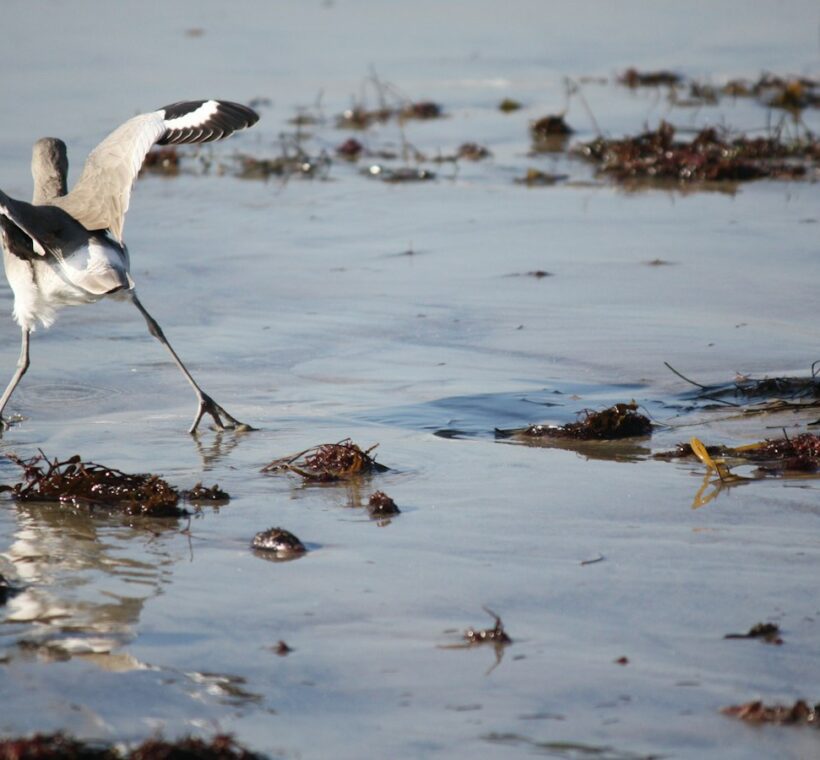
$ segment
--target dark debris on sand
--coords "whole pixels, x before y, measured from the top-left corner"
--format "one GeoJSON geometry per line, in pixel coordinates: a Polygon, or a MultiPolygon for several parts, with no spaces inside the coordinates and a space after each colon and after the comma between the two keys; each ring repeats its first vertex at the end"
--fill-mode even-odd
{"type": "Polygon", "coordinates": [[[79,740],[60,733],[50,734],[37,734],[31,737],[13,738],[0,738],[0,760],[108,760],[264,760],[265,756],[250,751],[241,746],[230,735],[218,735],[209,740],[187,737],[172,742],[159,738],[148,739],[139,745],[127,750],[79,740]]]}
{"type": "Polygon", "coordinates": [[[638,407],[634,401],[630,403],[619,403],[600,411],[584,410],[580,413],[581,418],[576,422],[558,426],[537,424],[525,428],[509,430],[496,430],[498,437],[509,437],[525,439],[553,438],[560,439],[593,440],[611,440],[629,437],[650,435],[652,431],[652,424],[649,418],[637,411],[638,407]]]}
{"type": "Polygon", "coordinates": [[[352,479],[359,476],[388,471],[387,467],[378,463],[370,454],[379,444],[375,444],[364,451],[349,439],[345,439],[337,443],[327,443],[312,447],[295,454],[274,460],[261,469],[264,473],[295,473],[307,481],[320,482],[333,482],[352,479]]]}
{"type": "Polygon", "coordinates": [[[778,135],[754,138],[742,136],[732,137],[715,128],[704,128],[689,141],[675,140],[676,129],[668,122],[661,122],[657,129],[634,136],[615,139],[599,138],[573,147],[574,153],[596,164],[598,173],[610,176],[621,182],[633,180],[664,180],[682,183],[717,182],[738,182],[762,178],[793,179],[805,177],[810,168],[820,163],[820,140],[810,135],[802,139],[783,141],[778,135]]]}
{"type": "Polygon", "coordinates": [[[23,470],[23,480],[11,486],[1,486],[0,490],[9,491],[14,498],[21,501],[53,501],[68,505],[77,506],[99,507],[121,511],[127,514],[157,517],[177,517],[186,515],[187,511],[178,506],[180,495],[177,490],[160,477],[151,473],[130,474],[92,462],[83,462],[78,454],[63,461],[50,461],[41,453],[25,461],[11,454],[7,457],[23,470]]]}

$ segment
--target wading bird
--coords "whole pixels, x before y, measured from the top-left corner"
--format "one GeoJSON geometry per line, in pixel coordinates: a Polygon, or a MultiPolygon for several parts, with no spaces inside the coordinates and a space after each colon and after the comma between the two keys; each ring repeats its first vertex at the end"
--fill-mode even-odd
{"type": "Polygon", "coordinates": [[[33,204],[10,198],[0,190],[0,235],[6,274],[14,295],[13,317],[22,329],[22,347],[16,370],[0,401],[0,425],[7,426],[2,415],[11,395],[28,368],[30,335],[38,320],[47,328],[54,322],[58,308],[95,302],[107,296],[131,301],[142,314],[150,332],[168,351],[195,391],[199,405],[189,433],[195,433],[203,414],[211,415],[218,429],[249,428],[234,418],[201,389],[164,336],[162,329],[139,301],[129,269],[129,254],[121,235],[133,185],[151,146],[214,141],[257,123],[259,117],[252,109],[227,101],[209,100],[179,102],[128,120],[108,136],[89,155],[78,182],[66,194],[67,162],[65,143],[52,137],[35,142],[32,161],[34,185],[33,204]]]}

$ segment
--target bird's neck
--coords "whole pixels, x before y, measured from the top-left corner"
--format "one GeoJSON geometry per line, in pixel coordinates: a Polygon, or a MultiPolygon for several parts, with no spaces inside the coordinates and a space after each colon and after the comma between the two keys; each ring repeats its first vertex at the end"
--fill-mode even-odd
{"type": "Polygon", "coordinates": [[[67,190],[65,178],[60,172],[55,172],[39,176],[34,188],[33,201],[34,205],[41,205],[50,203],[56,197],[62,196],[66,194],[67,190]]]}

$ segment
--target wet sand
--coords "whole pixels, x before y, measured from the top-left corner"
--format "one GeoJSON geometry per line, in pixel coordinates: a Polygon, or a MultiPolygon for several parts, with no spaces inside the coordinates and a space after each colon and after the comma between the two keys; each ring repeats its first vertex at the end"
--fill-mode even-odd
{"type": "MultiPolygon", "coordinates": [[[[194,397],[132,308],[113,302],[62,312],[56,326],[32,337],[32,366],[9,407],[26,418],[2,437],[3,452],[85,457],[131,472],[155,471],[182,488],[218,482],[233,498],[186,521],[149,522],[6,500],[0,510],[0,571],[24,590],[0,611],[0,735],[59,730],[113,742],[223,730],[271,757],[581,757],[813,757],[819,745],[816,731],[791,727],[754,728],[720,714],[720,707],[750,701],[818,700],[817,481],[774,479],[728,488],[702,509],[691,509],[706,470],[701,464],[652,461],[648,456],[696,435],[711,443],[740,443],[804,431],[817,412],[737,420],[691,408],[691,387],[664,367],[664,360],[703,384],[730,381],[736,371],[761,376],[807,375],[816,355],[817,183],[763,181],[740,185],[734,193],[626,192],[566,156],[530,155],[529,121],[566,107],[562,77],[607,77],[582,89],[599,127],[610,134],[634,133],[662,118],[693,128],[723,120],[742,131],[764,128],[772,112],[742,99],[700,109],[672,108],[658,91],[630,91],[613,83],[624,67],[675,68],[693,77],[756,76],[762,70],[817,75],[816,9],[795,2],[793,16],[732,3],[641,14],[641,6],[511,4],[507,29],[488,2],[465,14],[455,3],[388,10],[376,3],[326,6],[184,5],[154,13],[91,3],[83,13],[45,3],[13,4],[6,15],[19,34],[0,51],[6,69],[23,72],[0,85],[15,114],[0,125],[0,188],[26,198],[30,143],[43,133],[67,139],[74,176],[88,148],[133,112],[187,97],[271,98],[257,127],[204,154],[229,169],[143,177],[136,186],[125,230],[140,296],[205,389],[233,414],[261,428],[255,433],[187,435],[194,397]],[[430,156],[475,141],[494,152],[488,161],[433,165],[436,181],[391,185],[360,176],[361,166],[334,160],[326,180],[246,181],[232,175],[234,153],[273,158],[298,106],[311,108],[320,90],[327,123],[310,128],[309,151],[329,153],[350,134],[331,121],[357,97],[370,65],[409,96],[442,103],[446,119],[375,127],[363,136],[372,147],[401,147],[403,138],[430,156]],[[578,411],[633,399],[667,427],[625,449],[577,452],[498,441],[494,429],[575,421],[578,411]],[[357,485],[303,485],[298,478],[258,472],[272,458],[349,436],[393,469],[357,485]],[[275,525],[294,532],[309,551],[294,562],[268,562],[250,552],[251,537],[275,525]],[[452,648],[466,629],[493,627],[484,605],[500,615],[513,641],[498,663],[494,647],[452,648]],[[781,625],[783,646],[722,639],[767,619],[781,625]],[[377,488],[392,496],[403,512],[389,522],[372,521],[363,505],[377,488]],[[571,176],[554,187],[528,188],[512,182],[530,167],[571,176]],[[507,116],[496,109],[506,95],[526,106],[507,116]],[[35,29],[52,43],[33,50],[23,43],[35,29]],[[97,47],[78,54],[76,40],[91,37],[97,47]],[[272,651],[281,639],[294,650],[285,657],[272,651]]],[[[11,374],[20,342],[10,317],[0,324],[0,364],[11,374]]],[[[566,114],[578,140],[594,138],[595,128],[577,97],[566,114]]],[[[16,466],[0,459],[3,483],[17,478],[16,466]]],[[[11,293],[1,285],[0,311],[11,312],[11,293]]],[[[817,110],[803,113],[808,127],[820,129],[817,110]]]]}

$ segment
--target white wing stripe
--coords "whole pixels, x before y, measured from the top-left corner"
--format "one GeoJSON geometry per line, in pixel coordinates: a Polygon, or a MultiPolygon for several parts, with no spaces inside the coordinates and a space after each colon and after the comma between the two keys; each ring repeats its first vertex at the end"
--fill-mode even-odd
{"type": "Polygon", "coordinates": [[[165,120],[165,125],[167,129],[176,131],[177,130],[199,127],[207,123],[209,119],[217,113],[219,104],[214,100],[210,100],[205,102],[195,110],[183,116],[171,119],[165,120]]]}

